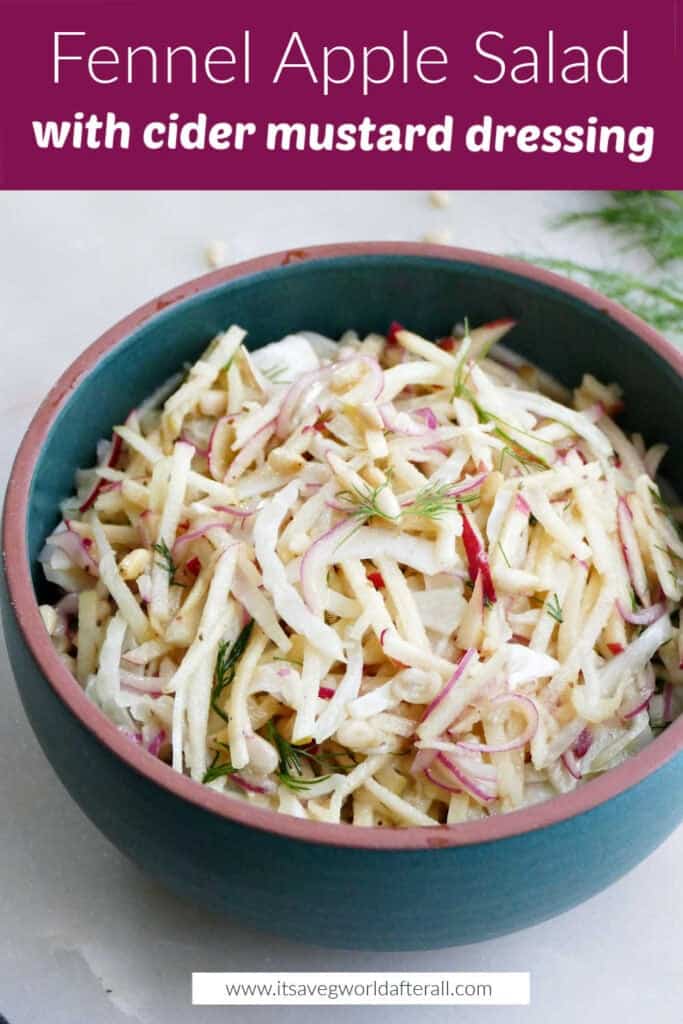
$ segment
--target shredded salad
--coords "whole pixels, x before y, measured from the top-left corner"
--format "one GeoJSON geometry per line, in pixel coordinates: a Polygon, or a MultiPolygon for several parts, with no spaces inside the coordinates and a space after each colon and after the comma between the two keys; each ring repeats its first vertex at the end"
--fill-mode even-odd
{"type": "Polygon", "coordinates": [[[655,478],[666,447],[625,435],[613,418],[623,407],[619,389],[586,375],[573,395],[499,343],[515,322],[500,320],[432,342],[394,323],[386,335],[345,333],[338,342],[306,330],[249,353],[237,325],[216,337],[198,361],[139,406],[99,449],[96,466],[77,473],[77,494],[63,503],[61,520],[40,554],[44,573],[63,595],[40,610],[57,652],[89,696],[132,742],[215,791],[302,818],[367,826],[425,826],[456,823],[519,808],[572,789],[634,753],[683,710],[683,634],[679,626],[683,541],[655,478]]]}

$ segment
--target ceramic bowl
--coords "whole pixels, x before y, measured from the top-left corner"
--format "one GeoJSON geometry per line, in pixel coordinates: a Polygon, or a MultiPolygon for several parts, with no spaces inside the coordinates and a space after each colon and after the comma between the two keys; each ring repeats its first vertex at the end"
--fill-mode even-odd
{"type": "Polygon", "coordinates": [[[132,313],[85,350],[60,379],[40,407],[21,446],[8,487],[4,516],[4,622],[11,661],[28,718],[51,764],[75,801],[111,841],[146,871],[183,896],[232,915],[244,923],[306,941],[338,947],[382,949],[432,948],[486,939],[556,915],[604,888],[646,857],[683,818],[683,717],[627,763],[569,793],[528,809],[454,827],[371,829],[304,821],[254,807],[196,784],[132,744],[89,701],[54,653],[39,616],[37,598],[44,589],[37,558],[45,537],[58,521],[58,502],[72,491],[75,467],[93,464],[96,444],[131,408],[185,362],[194,359],[214,333],[235,321],[248,329],[251,348],[301,327],[336,336],[349,327],[383,332],[393,319],[434,338],[467,316],[473,324],[507,315],[520,320],[510,338],[511,346],[571,386],[587,371],[624,387],[627,426],[673,446],[663,467],[671,482],[683,493],[683,360],[680,353],[636,317],[588,289],[527,265],[480,253],[427,245],[377,243],[329,246],[273,255],[221,270],[181,286],[132,313]]]}

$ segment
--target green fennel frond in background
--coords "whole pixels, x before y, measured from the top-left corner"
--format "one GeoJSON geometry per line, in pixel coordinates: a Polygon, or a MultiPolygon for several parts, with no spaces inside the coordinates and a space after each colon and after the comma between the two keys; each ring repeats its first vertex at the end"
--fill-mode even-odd
{"type": "Polygon", "coordinates": [[[627,248],[642,247],[651,255],[654,265],[659,268],[683,258],[683,193],[675,191],[653,190],[635,191],[613,191],[609,193],[611,202],[595,210],[568,213],[560,217],[557,222],[559,226],[580,222],[590,221],[599,223],[610,229],[625,242],[627,248]]]}
{"type": "Polygon", "coordinates": [[[612,191],[606,204],[594,210],[568,213],[555,220],[553,226],[558,228],[581,222],[596,222],[607,228],[628,249],[640,249],[648,254],[652,263],[651,271],[642,277],[631,273],[594,267],[567,259],[526,257],[530,262],[567,275],[592,287],[622,304],[662,332],[675,335],[683,335],[683,287],[670,266],[683,259],[683,192],[656,190],[642,191],[612,191]]]}

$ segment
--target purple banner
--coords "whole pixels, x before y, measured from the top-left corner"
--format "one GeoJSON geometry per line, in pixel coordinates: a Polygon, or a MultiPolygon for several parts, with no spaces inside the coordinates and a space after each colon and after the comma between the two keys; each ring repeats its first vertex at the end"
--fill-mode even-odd
{"type": "Polygon", "coordinates": [[[577,0],[565,5],[499,2],[465,5],[451,2],[374,4],[352,0],[338,6],[314,2],[280,5],[264,0],[238,5],[213,0],[134,2],[108,0],[73,3],[0,0],[0,186],[4,188],[602,188],[683,188],[683,147],[677,108],[683,89],[677,1],[653,0],[646,5],[577,0]]]}

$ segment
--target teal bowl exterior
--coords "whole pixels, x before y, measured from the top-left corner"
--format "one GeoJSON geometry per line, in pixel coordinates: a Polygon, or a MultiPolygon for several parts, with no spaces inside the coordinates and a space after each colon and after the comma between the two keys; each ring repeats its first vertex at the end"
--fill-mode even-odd
{"type": "Polygon", "coordinates": [[[567,795],[515,813],[451,828],[363,829],[298,821],[201,788],[130,743],[92,706],[54,654],[39,617],[35,595],[45,592],[36,560],[43,541],[58,519],[58,502],[71,491],[75,467],[92,463],[96,442],[154,387],[198,353],[214,333],[234,321],[248,329],[251,348],[303,327],[336,336],[348,327],[382,331],[395,319],[429,336],[441,336],[466,315],[474,323],[508,315],[520,320],[509,340],[514,348],[571,386],[585,370],[623,385],[629,426],[673,446],[665,465],[666,476],[682,491],[683,365],[680,354],[636,318],[589,290],[513,261],[443,247],[369,243],[279,254],[218,272],[181,287],[137,311],[91,346],[63,376],[40,408],[19,451],[6,496],[3,533],[2,617],[14,674],[28,718],[50,762],[72,797],[109,839],[143,869],[186,898],[230,914],[246,924],[315,944],[377,950],[431,948],[478,941],[527,926],[562,912],[604,888],[648,855],[683,820],[683,719],[622,766],[567,795]]]}

